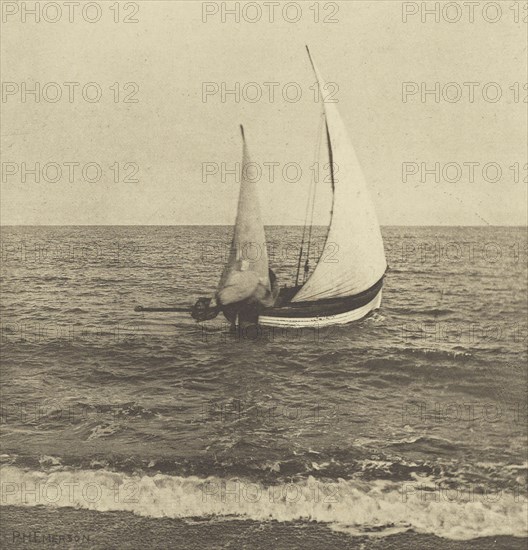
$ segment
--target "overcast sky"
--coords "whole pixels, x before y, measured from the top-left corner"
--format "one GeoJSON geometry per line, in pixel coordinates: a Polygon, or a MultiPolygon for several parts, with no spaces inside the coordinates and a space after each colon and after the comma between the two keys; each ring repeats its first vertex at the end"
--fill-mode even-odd
{"type": "MultiPolygon", "coordinates": [[[[265,9],[260,22],[247,22],[258,13],[249,7],[238,23],[230,16],[222,23],[221,3],[206,3],[211,14],[203,21],[203,2],[143,1],[137,11],[111,12],[112,2],[101,2],[101,20],[90,24],[77,13],[70,24],[66,6],[59,23],[35,22],[31,15],[4,13],[1,39],[3,96],[2,103],[2,224],[233,224],[239,185],[230,173],[221,179],[221,166],[232,170],[241,158],[240,123],[244,124],[252,159],[261,166],[260,191],[262,212],[265,224],[302,224],[322,105],[314,102],[314,77],[303,45],[308,44],[323,76],[335,85],[337,103],[360,160],[382,225],[519,225],[527,223],[527,109],[526,24],[515,22],[516,14],[504,2],[502,16],[495,24],[484,20],[481,5],[476,8],[472,24],[466,7],[459,22],[435,21],[431,15],[424,24],[419,13],[402,22],[402,7],[411,12],[422,3],[355,1],[321,4],[318,23],[311,2],[297,2],[302,9],[298,22],[286,22],[280,5],[271,24],[265,9]],[[28,170],[36,164],[59,163],[63,171],[58,181],[36,181],[31,173],[22,181],[22,162],[28,170]],[[86,182],[80,169],[88,163],[98,163],[103,171],[98,182],[86,182]],[[82,99],[82,86],[95,81],[103,94],[94,104],[82,99]],[[420,99],[421,82],[430,88],[452,82],[436,104],[434,93],[420,99]],[[41,83],[40,103],[21,93],[22,83],[32,86],[41,83]],[[219,95],[222,83],[232,90],[238,81],[241,89],[240,101],[219,95]],[[440,181],[421,171],[422,161],[431,169],[440,162],[440,181]],[[294,180],[298,169],[302,170],[299,182],[284,180],[282,172],[286,163],[293,163],[287,175],[294,180]],[[70,104],[66,82],[78,82],[70,104]],[[269,181],[269,163],[278,163],[274,181],[269,181]],[[138,19],[137,23],[115,23],[113,17],[138,19]],[[204,163],[219,173],[203,177],[204,163]],[[59,88],[63,94],[59,102],[48,101],[59,88]],[[472,103],[467,82],[476,82],[472,103]],[[204,82],[214,93],[203,99],[204,82]],[[402,86],[407,81],[407,100],[402,101],[402,86]],[[250,102],[259,88],[263,92],[260,100],[250,102]],[[275,99],[270,101],[269,90],[274,87],[275,99]],[[493,102],[499,88],[503,96],[493,102]],[[71,183],[67,162],[73,172],[71,183]]],[[[317,222],[326,222],[330,184],[323,182],[328,172],[321,168],[317,222]]],[[[98,178],[93,166],[86,169],[87,180],[98,178]]],[[[56,178],[53,164],[45,174],[48,180],[56,178]]],[[[298,17],[293,7],[286,15],[291,20],[298,17]]],[[[91,98],[98,91],[93,86],[85,90],[91,98]]]]}

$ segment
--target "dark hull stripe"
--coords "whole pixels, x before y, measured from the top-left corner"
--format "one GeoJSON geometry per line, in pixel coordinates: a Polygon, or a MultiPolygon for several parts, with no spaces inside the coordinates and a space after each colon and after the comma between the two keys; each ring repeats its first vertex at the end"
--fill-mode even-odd
{"type": "Polygon", "coordinates": [[[280,317],[299,318],[308,317],[329,316],[352,311],[364,306],[373,300],[381,289],[383,285],[384,275],[380,280],[371,287],[365,291],[356,295],[347,297],[326,299],[315,301],[293,302],[288,302],[282,305],[265,309],[262,313],[262,315],[273,317],[280,317]]]}

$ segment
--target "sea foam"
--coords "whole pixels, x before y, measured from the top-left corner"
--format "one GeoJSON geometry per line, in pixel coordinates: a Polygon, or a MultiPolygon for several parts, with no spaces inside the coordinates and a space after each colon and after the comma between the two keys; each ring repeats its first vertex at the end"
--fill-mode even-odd
{"type": "Polygon", "coordinates": [[[424,491],[418,483],[398,483],[383,481],[366,482],[341,479],[327,483],[311,477],[277,485],[266,485],[242,479],[213,477],[204,478],[163,475],[130,475],[103,469],[93,470],[64,469],[51,471],[33,471],[9,465],[2,467],[2,505],[29,506],[70,507],[101,511],[128,511],[138,515],[150,517],[232,519],[250,519],[258,521],[313,521],[327,524],[332,529],[359,535],[387,535],[408,530],[458,540],[504,535],[528,537],[527,500],[525,496],[505,492],[485,495],[468,489],[463,491],[450,490],[424,491]]]}

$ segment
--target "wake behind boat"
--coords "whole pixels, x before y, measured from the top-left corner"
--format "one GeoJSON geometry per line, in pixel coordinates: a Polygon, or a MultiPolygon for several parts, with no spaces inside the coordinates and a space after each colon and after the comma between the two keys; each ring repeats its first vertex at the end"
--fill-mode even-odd
{"type": "MultiPolygon", "coordinates": [[[[295,286],[280,288],[275,275],[269,266],[265,234],[260,211],[256,181],[248,177],[249,153],[242,125],[243,155],[241,166],[241,183],[237,214],[229,257],[214,297],[200,299],[188,310],[196,321],[212,320],[221,312],[230,321],[232,328],[257,325],[298,328],[344,324],[361,319],[381,305],[383,281],[387,266],[379,223],[358,161],[344,124],[334,103],[325,101],[326,86],[307,49],[323,101],[323,123],[321,129],[330,168],[331,188],[333,197],[330,222],[323,251],[311,274],[308,257],[311,241],[313,218],[308,228],[305,222],[299,256],[295,286]],[[329,245],[338,253],[334,262],[323,261],[325,248],[329,245]],[[261,252],[253,260],[242,252],[256,248],[261,252]],[[304,281],[299,284],[302,265],[304,281]]],[[[187,311],[187,308],[143,308],[139,306],[135,311],[187,311]]],[[[315,184],[306,209],[312,211],[315,198],[315,184]]]]}

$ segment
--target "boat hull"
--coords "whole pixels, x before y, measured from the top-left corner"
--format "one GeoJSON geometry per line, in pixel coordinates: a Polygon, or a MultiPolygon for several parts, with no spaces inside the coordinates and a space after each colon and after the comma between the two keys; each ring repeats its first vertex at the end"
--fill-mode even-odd
{"type": "Polygon", "coordinates": [[[321,327],[346,324],[363,318],[373,311],[380,308],[382,296],[383,279],[362,294],[346,298],[329,300],[323,300],[311,302],[288,303],[283,306],[271,308],[263,311],[259,317],[259,325],[266,326],[299,328],[310,327],[321,327]]]}

